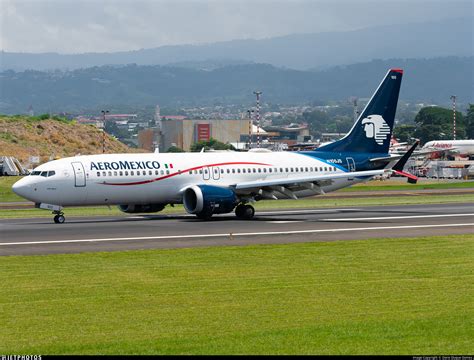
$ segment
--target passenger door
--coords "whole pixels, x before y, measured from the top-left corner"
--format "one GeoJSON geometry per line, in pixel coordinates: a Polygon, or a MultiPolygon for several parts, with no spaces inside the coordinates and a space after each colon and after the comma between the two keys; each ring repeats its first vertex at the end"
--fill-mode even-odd
{"type": "Polygon", "coordinates": [[[80,162],[72,162],[71,164],[73,168],[75,180],[75,187],[85,187],[86,185],[86,177],[84,168],[82,163],[80,162]]]}

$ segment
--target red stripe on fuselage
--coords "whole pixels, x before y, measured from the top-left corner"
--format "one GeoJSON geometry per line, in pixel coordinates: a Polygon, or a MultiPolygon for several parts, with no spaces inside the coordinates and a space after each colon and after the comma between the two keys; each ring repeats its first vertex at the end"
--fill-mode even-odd
{"type": "Polygon", "coordinates": [[[200,169],[207,167],[215,167],[229,165],[254,165],[271,166],[273,165],[263,163],[245,162],[228,162],[226,163],[221,163],[205,165],[195,167],[187,169],[170,174],[157,178],[149,180],[142,181],[129,183],[112,183],[104,182],[98,184],[107,185],[123,186],[132,185],[138,185],[150,183],[162,180],[187,172],[200,169]]]}

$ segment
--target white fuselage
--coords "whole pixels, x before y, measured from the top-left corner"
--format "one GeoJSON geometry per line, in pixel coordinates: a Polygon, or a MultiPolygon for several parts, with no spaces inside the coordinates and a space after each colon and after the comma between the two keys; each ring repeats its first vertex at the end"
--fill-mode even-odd
{"type": "MultiPolygon", "coordinates": [[[[183,190],[190,186],[203,184],[226,187],[245,182],[304,177],[316,175],[327,175],[347,172],[346,168],[321,159],[299,153],[287,152],[207,152],[203,153],[156,153],[134,154],[110,154],[70,157],[45,163],[37,167],[32,173],[15,184],[13,188],[16,193],[36,203],[54,204],[60,206],[130,204],[160,204],[181,203],[183,190]]],[[[320,186],[324,193],[333,191],[368,179],[355,177],[327,181],[320,186]]],[[[314,196],[316,192],[308,190],[302,190],[295,194],[299,197],[314,196]]]]}
{"type": "Polygon", "coordinates": [[[431,149],[435,150],[444,151],[443,150],[456,152],[457,154],[466,156],[469,155],[474,155],[474,140],[435,140],[426,143],[423,147],[423,149],[431,149]]]}

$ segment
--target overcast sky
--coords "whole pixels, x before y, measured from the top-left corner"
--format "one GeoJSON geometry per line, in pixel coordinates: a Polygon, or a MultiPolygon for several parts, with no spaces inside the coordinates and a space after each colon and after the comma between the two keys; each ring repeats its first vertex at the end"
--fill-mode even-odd
{"type": "Polygon", "coordinates": [[[258,39],[290,34],[350,30],[385,24],[399,24],[469,16],[473,16],[473,0],[326,0],[223,0],[217,1],[201,0],[0,0],[0,49],[17,52],[48,52],[71,53],[124,51],[168,45],[204,43],[237,39],[258,39]]]}

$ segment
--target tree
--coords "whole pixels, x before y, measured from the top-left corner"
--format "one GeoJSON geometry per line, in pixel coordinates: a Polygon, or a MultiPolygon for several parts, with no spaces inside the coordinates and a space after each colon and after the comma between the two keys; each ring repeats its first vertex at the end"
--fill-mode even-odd
{"type": "Polygon", "coordinates": [[[191,145],[191,152],[200,152],[202,148],[208,149],[221,150],[236,150],[233,146],[229,144],[225,144],[211,137],[209,141],[200,141],[191,145]]]}
{"type": "Polygon", "coordinates": [[[323,132],[327,132],[327,127],[330,119],[327,113],[319,110],[315,110],[310,112],[304,112],[301,119],[303,123],[304,122],[308,124],[309,128],[310,134],[316,137],[320,137],[323,132]]]}
{"type": "Polygon", "coordinates": [[[469,109],[468,107],[467,115],[465,119],[466,123],[466,135],[468,139],[474,139],[474,104],[469,104],[469,109]]]}
{"type": "Polygon", "coordinates": [[[183,149],[176,146],[171,146],[171,148],[170,146],[166,152],[171,153],[177,153],[186,152],[183,149]]]}
{"type": "Polygon", "coordinates": [[[410,141],[414,138],[416,128],[415,125],[402,124],[404,125],[396,126],[394,129],[394,136],[401,142],[412,142],[410,141]]]}
{"type": "MultiPolygon", "coordinates": [[[[416,128],[414,135],[422,141],[422,144],[432,140],[445,140],[453,138],[453,114],[452,110],[439,107],[425,107],[419,111],[415,118],[416,128]]],[[[465,137],[465,122],[461,112],[456,112],[456,134],[458,139],[461,139],[465,137]]]]}

